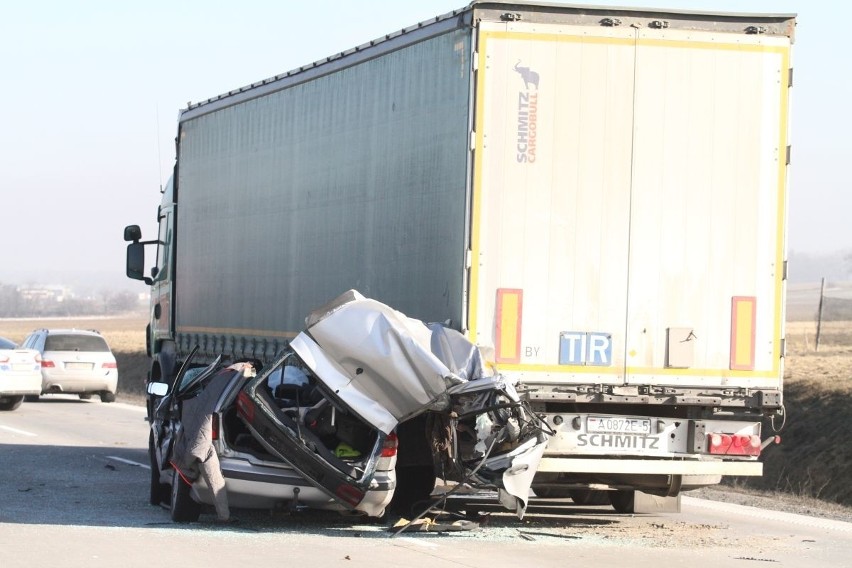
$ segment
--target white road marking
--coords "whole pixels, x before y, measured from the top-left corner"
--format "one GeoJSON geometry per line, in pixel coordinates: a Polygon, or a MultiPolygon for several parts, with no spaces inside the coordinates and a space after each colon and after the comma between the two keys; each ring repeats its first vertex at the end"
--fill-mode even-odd
{"type": "Polygon", "coordinates": [[[26,436],[37,437],[37,434],[25,431],[10,427],[0,425],[0,429],[26,436]]]}
{"type": "Polygon", "coordinates": [[[129,465],[139,467],[150,470],[150,465],[136,462],[115,456],[105,456],[109,459],[123,463],[129,465]]]}
{"type": "Polygon", "coordinates": [[[403,542],[407,544],[411,544],[428,548],[439,548],[439,545],[421,540],[409,537],[395,537],[396,542],[403,542]]]}

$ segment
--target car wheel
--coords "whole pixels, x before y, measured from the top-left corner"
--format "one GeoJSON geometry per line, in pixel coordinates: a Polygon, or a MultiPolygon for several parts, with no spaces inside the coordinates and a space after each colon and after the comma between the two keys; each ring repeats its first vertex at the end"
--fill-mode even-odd
{"type": "Polygon", "coordinates": [[[170,496],[170,489],[168,485],[160,482],[160,469],[156,459],[154,444],[153,432],[149,432],[149,446],[148,451],[151,474],[150,481],[150,495],[149,500],[150,504],[158,506],[168,501],[170,496]]]}
{"type": "Polygon", "coordinates": [[[24,396],[13,396],[11,397],[6,397],[0,404],[0,411],[11,411],[15,410],[20,407],[24,399],[24,396]]]}
{"type": "Polygon", "coordinates": [[[81,393],[77,396],[82,400],[88,400],[92,398],[92,393],[81,393]]]}
{"type": "Polygon", "coordinates": [[[611,503],[609,491],[597,490],[580,489],[578,490],[572,490],[569,492],[570,496],[575,503],[579,505],[606,505],[611,503]]]}
{"type": "Polygon", "coordinates": [[[619,513],[631,514],[634,513],[634,501],[635,491],[631,490],[619,490],[615,491],[609,491],[610,502],[615,510],[619,513]]]}
{"type": "Polygon", "coordinates": [[[431,494],[435,486],[436,479],[432,465],[425,466],[405,466],[396,468],[396,488],[389,506],[390,510],[406,515],[413,515],[421,511],[413,511],[418,505],[422,505],[421,509],[425,509],[430,499],[431,494]]]}
{"type": "Polygon", "coordinates": [[[174,522],[183,523],[196,522],[200,515],[201,509],[201,505],[192,499],[190,492],[192,487],[185,482],[178,472],[174,469],[172,481],[170,505],[170,513],[171,517],[174,522]]]}
{"type": "Polygon", "coordinates": [[[116,398],[115,393],[108,391],[103,391],[99,393],[101,401],[105,403],[110,403],[115,402],[116,398]]]}

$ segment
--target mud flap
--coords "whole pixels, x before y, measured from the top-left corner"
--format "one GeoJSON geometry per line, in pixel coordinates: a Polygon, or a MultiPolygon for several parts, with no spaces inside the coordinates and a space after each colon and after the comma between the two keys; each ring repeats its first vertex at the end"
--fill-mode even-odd
{"type": "Polygon", "coordinates": [[[635,491],[634,500],[634,513],[681,513],[681,500],[680,495],[673,497],[666,497],[649,494],[639,491],[635,491]]]}

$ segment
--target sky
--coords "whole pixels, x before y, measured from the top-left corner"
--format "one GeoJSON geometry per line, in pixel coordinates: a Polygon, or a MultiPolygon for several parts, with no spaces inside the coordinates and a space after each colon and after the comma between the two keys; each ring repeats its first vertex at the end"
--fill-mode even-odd
{"type": "MultiPolygon", "coordinates": [[[[159,190],[173,168],[177,114],[189,104],[271,77],[465,5],[465,0],[314,0],[310,2],[244,0],[240,2],[159,0],[141,2],[105,0],[44,0],[40,2],[3,2],[0,32],[0,238],[4,244],[0,269],[0,283],[87,284],[92,288],[140,289],[141,284],[124,278],[124,226],[139,223],[145,238],[154,238],[159,190]]],[[[798,13],[798,23],[793,54],[794,76],[788,250],[795,253],[826,254],[852,249],[852,175],[852,145],[848,139],[852,128],[852,48],[847,38],[852,2],[808,0],[751,1],[597,0],[590,4],[738,12],[798,13]]]]}

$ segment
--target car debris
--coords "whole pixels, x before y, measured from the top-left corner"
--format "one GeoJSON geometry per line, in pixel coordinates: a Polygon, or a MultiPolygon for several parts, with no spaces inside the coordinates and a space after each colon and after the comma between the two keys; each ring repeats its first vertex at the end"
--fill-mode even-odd
{"type": "MultiPolygon", "coordinates": [[[[297,335],[272,363],[253,375],[220,382],[205,409],[226,416],[231,405],[251,438],[343,509],[375,516],[383,514],[393,493],[393,466],[396,454],[396,428],[402,423],[425,414],[428,434],[443,478],[467,486],[497,490],[500,503],[523,518],[531,484],[549,436],[548,429],[519,397],[514,385],[485,362],[480,350],[460,333],[439,324],[428,324],[409,317],[352,289],[307,316],[305,330],[297,335]]],[[[225,364],[218,361],[191,380],[177,378],[177,395],[172,397],[170,436],[179,430],[177,400],[195,396],[225,364]]],[[[152,421],[158,468],[168,469],[176,459],[163,433],[163,420],[152,421]]],[[[428,527],[430,522],[417,517],[413,522],[428,527]]],[[[224,476],[228,482],[227,460],[223,460],[224,476]]],[[[179,487],[186,479],[171,476],[179,487]]],[[[156,480],[169,479],[163,471],[156,480]]]]}

